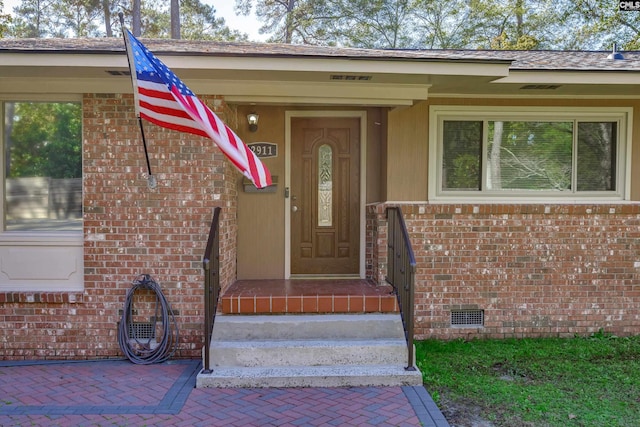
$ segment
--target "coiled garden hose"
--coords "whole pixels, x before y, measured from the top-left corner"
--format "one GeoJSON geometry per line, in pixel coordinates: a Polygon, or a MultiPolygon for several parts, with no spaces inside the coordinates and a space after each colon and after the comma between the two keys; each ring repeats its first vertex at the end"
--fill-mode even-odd
{"type": "Polygon", "coordinates": [[[174,355],[177,348],[179,335],[178,326],[175,316],[159,285],[147,273],[137,277],[132,283],[132,287],[127,293],[118,332],[118,342],[122,351],[129,360],[136,364],[145,364],[162,363],[174,355]],[[154,332],[145,337],[139,337],[133,322],[133,304],[134,294],[139,290],[150,290],[154,292],[156,297],[155,306],[155,322],[152,326],[154,332]],[[156,333],[156,325],[160,319],[162,323],[161,328],[156,333]],[[162,335],[159,342],[155,341],[156,335],[162,335]]]}

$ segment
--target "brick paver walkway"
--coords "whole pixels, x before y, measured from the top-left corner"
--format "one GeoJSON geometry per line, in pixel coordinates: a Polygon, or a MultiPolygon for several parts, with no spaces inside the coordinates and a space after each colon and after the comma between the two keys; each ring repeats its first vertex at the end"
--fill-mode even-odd
{"type": "Polygon", "coordinates": [[[173,361],[156,365],[140,366],[127,361],[59,362],[0,362],[0,426],[270,426],[425,426],[446,427],[448,424],[423,387],[292,388],[262,389],[194,389],[195,378],[201,366],[196,361],[173,361]]]}

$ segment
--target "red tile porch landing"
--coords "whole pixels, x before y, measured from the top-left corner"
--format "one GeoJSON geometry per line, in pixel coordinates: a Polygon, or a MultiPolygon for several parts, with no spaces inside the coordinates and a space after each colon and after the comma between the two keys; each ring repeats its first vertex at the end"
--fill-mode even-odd
{"type": "Polygon", "coordinates": [[[349,313],[398,312],[397,299],[390,285],[377,285],[367,280],[353,279],[338,280],[322,279],[310,280],[243,280],[235,282],[221,297],[221,312],[227,314],[246,314],[349,313]]]}

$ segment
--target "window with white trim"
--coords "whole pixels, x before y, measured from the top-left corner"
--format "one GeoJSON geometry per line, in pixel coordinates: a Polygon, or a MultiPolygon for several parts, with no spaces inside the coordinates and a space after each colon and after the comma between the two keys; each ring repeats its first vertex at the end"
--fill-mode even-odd
{"type": "Polygon", "coordinates": [[[0,216],[0,292],[81,292],[84,288],[83,231],[82,208],[82,107],[80,95],[42,95],[38,97],[13,96],[0,100],[0,137],[2,157],[0,164],[1,191],[0,216]]]}
{"type": "Polygon", "coordinates": [[[462,107],[458,108],[432,106],[431,111],[431,171],[437,171],[436,176],[431,175],[430,196],[436,198],[473,197],[500,198],[532,197],[611,198],[622,199],[624,195],[627,124],[631,113],[628,109],[539,109],[499,109],[462,107]]]}

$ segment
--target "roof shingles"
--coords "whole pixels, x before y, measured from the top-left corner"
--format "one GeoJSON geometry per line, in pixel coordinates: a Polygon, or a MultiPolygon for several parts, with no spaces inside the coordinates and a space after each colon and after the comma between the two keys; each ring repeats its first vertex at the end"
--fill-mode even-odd
{"type": "MultiPolygon", "coordinates": [[[[611,52],[595,51],[508,51],[486,50],[394,50],[347,48],[301,45],[278,44],[157,39],[141,39],[154,53],[168,55],[270,57],[299,57],[374,60],[384,60],[466,62],[485,62],[510,63],[511,70],[584,71],[640,71],[640,51],[624,52],[625,60],[612,60],[607,58],[611,52]]],[[[124,41],[119,38],[79,38],[53,39],[0,39],[0,52],[25,53],[49,53],[53,52],[69,54],[112,54],[124,51],[124,41]]]]}

